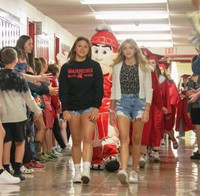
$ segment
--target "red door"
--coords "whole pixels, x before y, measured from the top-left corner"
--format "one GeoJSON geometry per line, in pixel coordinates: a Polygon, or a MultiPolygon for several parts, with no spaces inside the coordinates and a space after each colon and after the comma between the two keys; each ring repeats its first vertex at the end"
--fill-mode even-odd
{"type": "Polygon", "coordinates": [[[55,63],[58,64],[57,54],[59,53],[60,41],[60,39],[59,38],[55,36],[55,63]]]}

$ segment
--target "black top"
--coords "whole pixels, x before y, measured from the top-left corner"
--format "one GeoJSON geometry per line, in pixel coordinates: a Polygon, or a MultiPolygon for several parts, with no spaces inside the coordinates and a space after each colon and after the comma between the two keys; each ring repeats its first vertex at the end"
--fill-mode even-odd
{"type": "Polygon", "coordinates": [[[86,109],[90,107],[100,108],[98,107],[100,107],[103,96],[103,76],[101,68],[99,63],[91,59],[85,59],[87,60],[81,62],[75,61],[69,64],[67,63],[62,66],[59,77],[59,97],[62,104],[62,111],[69,110],[77,110],[86,109]]]}
{"type": "Polygon", "coordinates": [[[138,65],[129,66],[124,63],[123,63],[120,74],[121,91],[122,94],[138,94],[139,92],[139,78],[138,65]]]}
{"type": "MultiPolygon", "coordinates": [[[[44,84],[46,85],[44,85],[43,86],[44,82],[41,83],[41,85],[38,85],[34,83],[31,81],[27,81],[32,94],[37,93],[35,94],[42,95],[49,94],[49,90],[48,85],[44,84]]],[[[31,72],[27,71],[26,74],[31,75],[35,75],[31,72]]]]}
{"type": "Polygon", "coordinates": [[[48,86],[34,84],[33,82],[27,81],[32,94],[35,93],[39,95],[49,94],[49,90],[48,86]]]}
{"type": "Polygon", "coordinates": [[[27,92],[29,89],[28,85],[24,77],[20,74],[15,71],[16,70],[10,69],[2,69],[0,72],[0,90],[3,91],[8,91],[15,90],[17,92],[27,92]]]}

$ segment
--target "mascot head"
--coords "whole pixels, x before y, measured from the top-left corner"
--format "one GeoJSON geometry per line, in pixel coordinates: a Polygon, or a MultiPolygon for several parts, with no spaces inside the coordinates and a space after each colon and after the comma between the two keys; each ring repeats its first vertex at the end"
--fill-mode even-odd
{"type": "Polygon", "coordinates": [[[102,70],[104,75],[110,73],[111,73],[112,68],[111,65],[113,64],[113,60],[118,50],[118,42],[116,38],[112,32],[111,31],[110,27],[109,27],[105,25],[102,25],[96,28],[97,33],[93,35],[92,39],[91,37],[92,53],[92,59],[100,63],[102,70]]]}

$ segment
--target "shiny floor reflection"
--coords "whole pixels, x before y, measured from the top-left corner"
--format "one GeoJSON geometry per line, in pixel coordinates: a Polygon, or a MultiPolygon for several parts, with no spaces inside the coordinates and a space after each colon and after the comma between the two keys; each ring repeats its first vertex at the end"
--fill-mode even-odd
{"type": "Polygon", "coordinates": [[[105,171],[91,171],[91,181],[89,185],[75,184],[72,183],[73,170],[71,156],[63,157],[54,162],[48,162],[46,165],[46,169],[42,172],[36,172],[32,175],[26,175],[26,180],[17,185],[0,186],[0,195],[41,196],[45,195],[50,196],[77,196],[81,195],[92,196],[112,196],[116,195],[123,196],[133,195],[138,196],[182,196],[193,196],[200,195],[200,182],[199,175],[200,161],[191,161],[190,157],[196,148],[195,136],[193,132],[188,132],[184,138],[178,139],[179,144],[179,148],[176,150],[173,149],[170,142],[168,140],[165,146],[161,146],[160,155],[161,159],[160,163],[155,163],[150,160],[145,169],[139,169],[139,184],[121,185],[117,180],[117,173],[109,173],[105,171]]]}

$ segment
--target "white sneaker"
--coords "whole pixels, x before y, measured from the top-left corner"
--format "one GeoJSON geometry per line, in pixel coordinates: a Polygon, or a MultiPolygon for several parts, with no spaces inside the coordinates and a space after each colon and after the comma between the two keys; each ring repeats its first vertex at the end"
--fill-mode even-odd
{"type": "Polygon", "coordinates": [[[81,179],[84,184],[88,184],[90,181],[90,168],[86,169],[83,169],[82,175],[81,179]]]}
{"type": "Polygon", "coordinates": [[[165,139],[161,139],[161,145],[165,145],[166,143],[165,144],[165,139]]]}
{"type": "Polygon", "coordinates": [[[159,152],[158,151],[154,151],[154,160],[155,162],[159,162],[160,161],[159,152]]]}
{"type": "Polygon", "coordinates": [[[75,172],[75,175],[73,179],[73,183],[81,183],[81,173],[79,172],[75,172]]]}
{"type": "Polygon", "coordinates": [[[138,173],[132,170],[129,175],[129,183],[138,183],[138,173]]]}
{"type": "Polygon", "coordinates": [[[64,148],[63,148],[61,152],[63,155],[70,156],[71,154],[71,146],[69,144],[64,148]]]}
{"type": "Polygon", "coordinates": [[[59,157],[62,157],[64,155],[62,153],[57,151],[55,147],[53,148],[52,149],[53,153],[59,157]]]}
{"type": "Polygon", "coordinates": [[[119,171],[117,176],[118,180],[122,183],[120,184],[128,184],[128,174],[126,170],[123,169],[119,171]]]}
{"type": "Polygon", "coordinates": [[[139,161],[139,166],[140,168],[144,168],[146,164],[147,159],[146,161],[146,155],[141,155],[139,161]]]}
{"type": "Polygon", "coordinates": [[[30,174],[34,173],[34,169],[32,168],[28,168],[23,165],[20,167],[20,170],[23,175],[24,174],[30,174]]]}
{"type": "Polygon", "coordinates": [[[0,184],[15,184],[20,182],[21,181],[20,178],[12,176],[10,173],[5,170],[1,173],[0,178],[0,184]]]}

